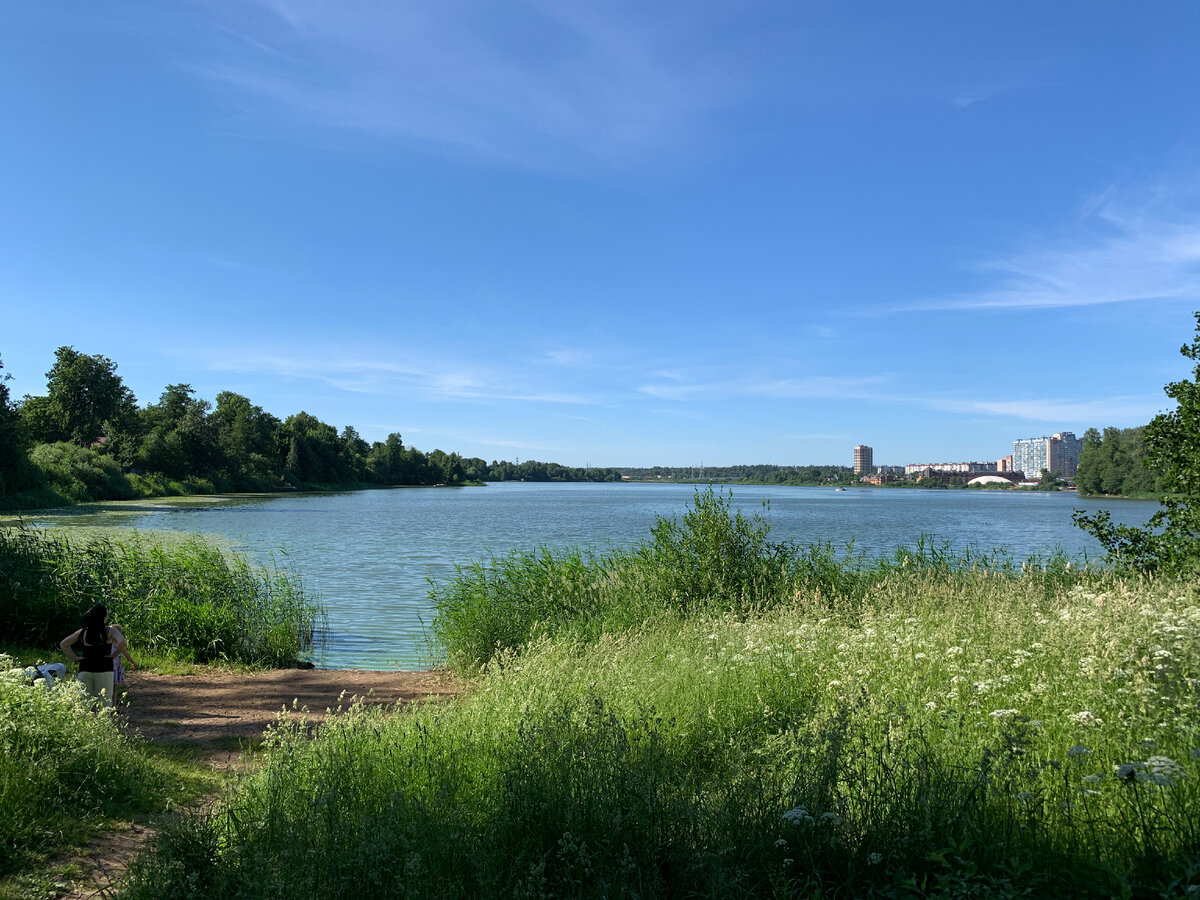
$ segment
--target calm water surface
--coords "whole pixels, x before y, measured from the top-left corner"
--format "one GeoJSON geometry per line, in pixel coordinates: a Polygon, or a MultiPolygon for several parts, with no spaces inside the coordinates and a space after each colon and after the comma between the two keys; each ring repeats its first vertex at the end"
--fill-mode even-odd
{"type": "MultiPolygon", "coordinates": [[[[280,562],[298,571],[328,609],[328,632],[316,662],[325,668],[412,669],[430,663],[424,632],[434,613],[428,598],[429,581],[446,582],[457,566],[514,549],[629,546],[647,537],[656,515],[677,516],[685,511],[695,492],[690,485],[497,483],[481,488],[413,488],[327,494],[214,499],[205,503],[113,515],[45,515],[34,520],[43,525],[105,525],[210,534],[260,560],[280,562]]],[[[944,491],[737,486],[732,489],[734,504],[747,513],[765,511],[773,538],[853,544],[859,552],[887,553],[924,535],[950,542],[955,548],[1006,549],[1019,559],[1060,549],[1073,557],[1100,556],[1100,545],[1070,523],[1073,509],[1109,509],[1117,522],[1143,523],[1158,506],[1154,502],[1084,500],[1070,493],[944,491]]]]}

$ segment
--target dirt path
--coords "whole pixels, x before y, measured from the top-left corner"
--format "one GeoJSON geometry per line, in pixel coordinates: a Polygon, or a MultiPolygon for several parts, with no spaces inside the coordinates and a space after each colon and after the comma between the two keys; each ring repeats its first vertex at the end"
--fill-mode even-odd
{"type": "MultiPolygon", "coordinates": [[[[200,675],[162,675],[139,671],[128,673],[127,704],[120,709],[132,729],[150,743],[193,749],[209,765],[220,771],[236,771],[244,768],[244,748],[252,746],[283,708],[307,708],[310,721],[324,721],[329,711],[348,706],[355,696],[372,705],[391,706],[454,696],[466,687],[447,672],[380,672],[313,670],[278,670],[255,674],[207,673],[200,675]]],[[[156,830],[151,826],[134,826],[127,832],[104,834],[81,853],[57,862],[72,869],[71,885],[55,895],[66,900],[109,897],[124,877],[126,865],[156,830]]]]}
{"type": "Polygon", "coordinates": [[[218,769],[237,764],[242,747],[260,737],[282,709],[307,708],[310,721],[323,721],[328,711],[347,706],[356,696],[369,704],[386,706],[452,696],[464,689],[448,672],[372,672],[356,670],[289,669],[250,674],[161,675],[135,671],[128,674],[127,704],[121,710],[132,728],[153,744],[194,746],[218,769]]]}

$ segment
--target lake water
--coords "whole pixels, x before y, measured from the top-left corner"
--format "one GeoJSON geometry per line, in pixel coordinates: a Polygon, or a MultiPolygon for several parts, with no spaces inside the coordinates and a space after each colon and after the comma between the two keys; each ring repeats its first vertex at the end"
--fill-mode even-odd
{"type": "MultiPolygon", "coordinates": [[[[306,587],[328,607],[328,631],[317,663],[325,668],[411,669],[430,663],[424,632],[434,613],[428,597],[429,581],[444,582],[454,576],[455,566],[517,549],[628,546],[647,538],[656,515],[677,516],[685,512],[696,490],[691,485],[497,483],[474,488],[412,488],[341,493],[212,498],[161,508],[131,503],[117,515],[76,510],[69,514],[36,516],[34,524],[108,526],[209,534],[261,561],[282,563],[302,574],[306,587]]],[[[734,486],[733,503],[747,515],[763,511],[775,540],[830,541],[839,547],[854,539],[856,550],[878,555],[915,542],[923,534],[956,547],[1005,548],[1019,559],[1060,549],[1075,558],[1101,556],[1100,545],[1070,522],[1073,509],[1108,509],[1117,522],[1140,524],[1158,507],[1153,501],[1085,500],[1072,493],[935,490],[734,486]]]]}

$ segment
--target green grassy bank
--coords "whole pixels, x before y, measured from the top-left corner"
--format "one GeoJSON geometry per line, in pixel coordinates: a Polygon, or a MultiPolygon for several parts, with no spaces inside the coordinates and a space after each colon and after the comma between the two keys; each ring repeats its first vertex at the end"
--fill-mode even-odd
{"type": "Polygon", "coordinates": [[[105,831],[125,829],[130,821],[141,821],[168,808],[191,802],[202,790],[211,789],[210,778],[178,761],[153,752],[126,730],[121,717],[110,710],[95,710],[79,685],[71,681],[48,691],[39,683],[31,683],[17,659],[0,653],[0,897],[56,896],[49,861],[105,831]]]}
{"type": "Polygon", "coordinates": [[[613,556],[530,554],[467,570],[442,591],[438,632],[457,666],[481,674],[476,690],[456,702],[393,716],[358,708],[311,731],[301,719],[283,723],[270,738],[266,763],[213,817],[185,820],[135,866],[129,897],[240,896],[522,897],[1189,896],[1200,886],[1200,714],[1200,608],[1191,584],[1131,580],[1054,559],[1021,568],[1001,559],[917,547],[880,562],[770,542],[765,523],[731,514],[725,501],[708,493],[682,520],[660,521],[645,546],[613,556]]]}
{"type": "Polygon", "coordinates": [[[292,663],[311,646],[313,629],[321,611],[294,574],[260,568],[195,538],[167,546],[142,537],[72,539],[63,534],[24,528],[0,528],[0,586],[5,601],[0,626],[0,897],[56,896],[46,873],[47,860],[83,844],[100,831],[123,829],[128,822],[154,816],[212,786],[210,775],[183,760],[170,758],[128,732],[119,713],[94,710],[73,681],[48,691],[25,676],[24,665],[58,659],[57,642],[79,627],[81,615],[94,603],[104,602],[123,627],[141,664],[164,670],[206,661],[259,667],[292,663]]]}

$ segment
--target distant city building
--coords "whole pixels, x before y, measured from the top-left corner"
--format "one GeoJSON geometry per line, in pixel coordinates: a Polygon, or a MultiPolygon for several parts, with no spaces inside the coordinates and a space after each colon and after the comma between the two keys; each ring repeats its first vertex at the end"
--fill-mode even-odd
{"type": "Polygon", "coordinates": [[[860,475],[871,471],[873,467],[873,448],[865,445],[859,445],[854,447],[853,456],[853,472],[860,475]]]}
{"type": "Polygon", "coordinates": [[[904,471],[904,467],[895,465],[882,465],[876,467],[876,474],[882,475],[893,474],[902,474],[904,471]]]}
{"type": "Polygon", "coordinates": [[[991,462],[940,462],[938,463],[922,463],[905,465],[904,470],[906,475],[922,475],[933,474],[937,475],[960,474],[975,474],[997,472],[997,463],[991,462]]]}
{"type": "Polygon", "coordinates": [[[1023,471],[1030,480],[1038,480],[1043,468],[1060,477],[1073,478],[1077,471],[1080,453],[1082,449],[1082,440],[1070,432],[1060,432],[1052,435],[1035,438],[1019,439],[1014,441],[1012,458],[1014,470],[1023,471]]]}
{"type": "Polygon", "coordinates": [[[1015,471],[1013,456],[1010,454],[998,460],[996,466],[996,470],[999,472],[1011,472],[1015,471]]]}

